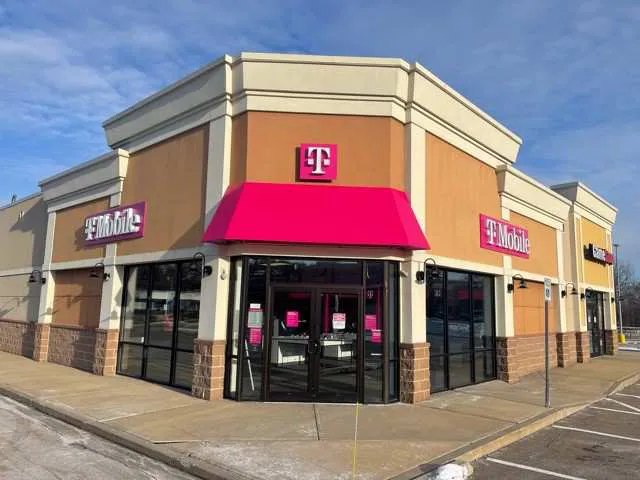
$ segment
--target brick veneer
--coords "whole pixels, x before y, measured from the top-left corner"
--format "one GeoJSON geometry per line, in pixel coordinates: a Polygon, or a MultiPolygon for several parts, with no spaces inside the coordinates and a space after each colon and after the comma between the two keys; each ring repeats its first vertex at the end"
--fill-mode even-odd
{"type": "Polygon", "coordinates": [[[575,332],[576,339],[577,361],[580,363],[584,363],[589,362],[591,358],[590,351],[590,345],[589,332],[575,332]]]}
{"type": "Polygon", "coordinates": [[[36,324],[32,322],[27,322],[15,320],[3,319],[0,322],[0,351],[6,352],[17,355],[22,355],[31,358],[33,357],[34,341],[36,324]]]}
{"type": "Polygon", "coordinates": [[[38,362],[46,362],[48,358],[48,352],[50,337],[50,324],[36,324],[34,336],[33,359],[38,362]]]}
{"type": "MultiPolygon", "coordinates": [[[[543,371],[545,367],[544,344],[544,335],[525,335],[527,336],[507,337],[497,337],[496,342],[497,372],[497,376],[500,380],[511,383],[515,382],[527,375],[536,372],[543,371]]],[[[558,367],[557,343],[556,334],[549,334],[549,358],[551,367],[558,367]]]]}
{"type": "Polygon", "coordinates": [[[194,343],[194,353],[193,358],[194,364],[194,368],[192,388],[192,395],[195,397],[210,400],[215,400],[222,399],[223,395],[224,373],[225,361],[224,363],[225,340],[217,340],[211,341],[196,339],[194,343]]]}
{"type": "Polygon", "coordinates": [[[48,355],[48,361],[50,362],[72,367],[92,372],[94,363],[96,336],[96,329],[90,328],[51,324],[50,329],[48,355]]]}
{"type": "Polygon", "coordinates": [[[430,396],[429,346],[429,343],[419,343],[415,344],[400,344],[400,401],[406,403],[415,403],[427,400],[430,396]]]}
{"type": "Polygon", "coordinates": [[[605,330],[605,353],[609,355],[615,355],[618,350],[618,334],[617,330],[605,330]]]}
{"type": "Polygon", "coordinates": [[[577,363],[577,356],[576,337],[575,332],[556,333],[557,351],[557,357],[558,366],[565,367],[577,363]]]}
{"type": "Polygon", "coordinates": [[[95,333],[95,345],[93,369],[93,373],[97,375],[111,376],[115,375],[116,367],[119,329],[106,330],[98,329],[95,333]]]}

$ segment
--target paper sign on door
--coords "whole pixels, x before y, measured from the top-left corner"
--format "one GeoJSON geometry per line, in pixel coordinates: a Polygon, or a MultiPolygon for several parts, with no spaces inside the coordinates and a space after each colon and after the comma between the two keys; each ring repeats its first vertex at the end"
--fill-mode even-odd
{"type": "Polygon", "coordinates": [[[286,313],[285,324],[287,328],[297,328],[299,325],[299,312],[297,311],[287,311],[286,313]]]}
{"type": "Polygon", "coordinates": [[[376,329],[377,325],[377,316],[373,314],[365,314],[364,320],[365,322],[365,330],[371,330],[376,329]]]}
{"type": "Polygon", "coordinates": [[[336,330],[341,330],[345,329],[346,325],[346,314],[344,313],[333,313],[332,317],[332,321],[333,329],[336,330]]]}
{"type": "Polygon", "coordinates": [[[372,329],[371,332],[371,342],[374,343],[382,343],[382,333],[380,329],[372,329]]]}
{"type": "Polygon", "coordinates": [[[249,328],[249,343],[252,345],[261,345],[262,343],[262,329],[260,328],[249,328]]]}
{"type": "Polygon", "coordinates": [[[263,323],[263,311],[261,307],[261,304],[257,303],[251,303],[249,307],[248,317],[247,324],[249,328],[261,328],[263,323]]]}

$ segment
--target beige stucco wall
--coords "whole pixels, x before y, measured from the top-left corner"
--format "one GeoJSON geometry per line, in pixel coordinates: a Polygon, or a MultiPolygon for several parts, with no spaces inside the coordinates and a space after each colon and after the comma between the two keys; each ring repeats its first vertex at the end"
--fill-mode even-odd
{"type": "Polygon", "coordinates": [[[47,223],[47,211],[46,206],[40,195],[0,210],[0,271],[23,267],[40,266],[43,262],[47,223]]]}
{"type": "Polygon", "coordinates": [[[15,275],[0,277],[0,320],[37,321],[40,295],[40,284],[28,284],[29,274],[25,275],[15,275]]]}

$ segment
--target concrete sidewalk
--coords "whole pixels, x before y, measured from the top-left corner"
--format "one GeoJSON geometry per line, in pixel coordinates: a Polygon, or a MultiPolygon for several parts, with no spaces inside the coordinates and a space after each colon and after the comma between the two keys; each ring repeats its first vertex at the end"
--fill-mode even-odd
{"type": "MultiPolygon", "coordinates": [[[[53,364],[39,364],[25,358],[0,352],[0,392],[89,431],[204,478],[319,479],[351,478],[354,440],[355,406],[323,404],[271,404],[226,401],[208,402],[195,399],[183,392],[125,377],[101,377],[53,364]]],[[[640,352],[621,352],[615,357],[601,357],[590,362],[552,371],[552,409],[544,409],[544,380],[542,375],[532,375],[513,385],[496,381],[435,395],[431,400],[418,405],[359,406],[356,476],[361,479],[414,478],[435,465],[454,458],[469,460],[524,436],[603,397],[612,390],[640,379],[640,352]]]]}

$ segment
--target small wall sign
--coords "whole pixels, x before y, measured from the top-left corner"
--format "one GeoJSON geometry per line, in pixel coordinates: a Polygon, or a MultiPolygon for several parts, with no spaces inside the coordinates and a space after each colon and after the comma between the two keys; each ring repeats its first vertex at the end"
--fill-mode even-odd
{"type": "Polygon", "coordinates": [[[589,245],[584,247],[585,259],[604,264],[610,265],[614,263],[614,258],[612,253],[603,248],[594,245],[590,243],[589,245]]]}
{"type": "Polygon", "coordinates": [[[84,220],[84,237],[86,245],[91,245],[109,243],[117,241],[142,237],[144,236],[144,230],[146,211],[146,202],[144,201],[129,205],[116,207],[88,217],[84,220]]]}
{"type": "Polygon", "coordinates": [[[285,326],[288,328],[298,328],[299,324],[299,312],[297,311],[287,311],[286,313],[285,322],[285,326]]]}
{"type": "Polygon", "coordinates": [[[524,258],[529,258],[530,250],[530,244],[527,229],[509,223],[504,221],[480,214],[480,247],[486,249],[524,258]]]}
{"type": "Polygon", "coordinates": [[[335,180],[337,175],[337,144],[309,144],[305,143],[300,145],[299,151],[298,168],[298,176],[299,180],[312,181],[328,181],[335,180]]]}
{"type": "Polygon", "coordinates": [[[333,313],[332,318],[332,325],[334,330],[341,330],[345,329],[346,325],[346,314],[344,313],[333,313]]]}

